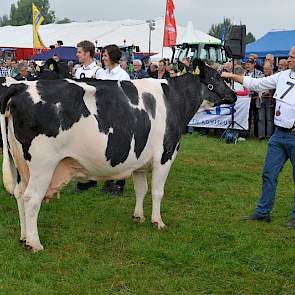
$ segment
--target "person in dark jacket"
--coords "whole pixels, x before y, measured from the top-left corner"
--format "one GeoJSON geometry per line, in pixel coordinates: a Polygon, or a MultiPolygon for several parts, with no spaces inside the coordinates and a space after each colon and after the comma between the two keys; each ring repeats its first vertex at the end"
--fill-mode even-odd
{"type": "Polygon", "coordinates": [[[133,70],[130,74],[130,78],[133,80],[134,79],[138,79],[149,78],[149,77],[148,73],[144,70],[142,68],[142,61],[138,59],[135,59],[133,62],[133,70]]]}
{"type": "Polygon", "coordinates": [[[155,63],[151,63],[147,71],[147,72],[149,76],[149,77],[157,79],[158,77],[158,67],[155,63]]]}
{"type": "Polygon", "coordinates": [[[19,63],[18,67],[19,73],[13,78],[19,81],[24,80],[30,81],[35,80],[35,79],[28,70],[28,65],[25,63],[19,63]]]}

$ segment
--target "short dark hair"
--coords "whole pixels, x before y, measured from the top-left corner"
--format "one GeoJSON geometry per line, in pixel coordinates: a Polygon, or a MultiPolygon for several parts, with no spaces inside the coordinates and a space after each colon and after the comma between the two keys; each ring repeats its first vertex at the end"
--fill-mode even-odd
{"type": "Polygon", "coordinates": [[[122,55],[120,48],[116,45],[115,44],[111,44],[104,47],[102,51],[103,53],[106,49],[108,53],[111,61],[113,63],[119,63],[120,59],[122,55]]]}
{"type": "Polygon", "coordinates": [[[95,45],[90,41],[85,40],[80,42],[77,45],[77,47],[81,47],[82,48],[84,52],[89,52],[91,57],[93,58],[95,54],[95,45]]]}

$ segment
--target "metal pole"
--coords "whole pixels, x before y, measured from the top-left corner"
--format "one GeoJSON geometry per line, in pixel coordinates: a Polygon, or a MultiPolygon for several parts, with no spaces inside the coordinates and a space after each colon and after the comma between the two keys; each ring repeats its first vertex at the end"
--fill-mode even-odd
{"type": "Polygon", "coordinates": [[[149,55],[150,57],[151,47],[151,29],[149,26],[149,55]]]}
{"type": "MultiPolygon", "coordinates": [[[[233,57],[232,62],[232,72],[234,75],[235,65],[235,61],[233,57]]],[[[231,80],[231,84],[233,85],[231,85],[233,90],[234,90],[234,80],[231,80]]]]}

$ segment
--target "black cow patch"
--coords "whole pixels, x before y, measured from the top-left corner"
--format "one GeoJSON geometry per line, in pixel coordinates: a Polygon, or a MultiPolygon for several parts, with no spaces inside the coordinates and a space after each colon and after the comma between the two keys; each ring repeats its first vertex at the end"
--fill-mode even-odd
{"type": "Polygon", "coordinates": [[[121,86],[125,94],[129,99],[132,104],[137,105],[138,105],[139,102],[138,91],[134,84],[132,82],[128,81],[121,81],[121,86]]]}
{"type": "Polygon", "coordinates": [[[21,177],[19,172],[17,168],[17,183],[18,185],[21,181],[21,177]]]}
{"type": "Polygon", "coordinates": [[[96,118],[98,123],[98,127],[100,131],[108,135],[108,140],[106,152],[106,159],[109,160],[112,167],[124,162],[128,157],[130,150],[133,137],[135,141],[134,151],[137,158],[139,158],[146,144],[151,128],[151,122],[147,112],[130,106],[130,97],[135,97],[135,90],[138,91],[131,82],[121,82],[121,87],[124,83],[126,87],[133,86],[128,89],[132,89],[133,95],[126,94],[127,88],[119,87],[117,81],[99,81],[93,82],[89,81],[86,83],[97,88],[96,95],[97,114],[96,118]]]}
{"type": "Polygon", "coordinates": [[[151,93],[145,92],[142,95],[142,97],[145,108],[150,115],[151,115],[153,119],[155,119],[156,111],[156,100],[154,96],[151,93]]]}
{"type": "MultiPolygon", "coordinates": [[[[84,92],[83,88],[63,80],[39,80],[37,83],[37,89],[43,102],[34,103],[27,91],[24,91],[12,97],[10,105],[10,109],[13,118],[14,132],[17,139],[22,145],[25,159],[31,161],[31,156],[29,150],[32,140],[41,134],[43,134],[49,137],[56,137],[59,133],[59,129],[67,130],[82,117],[88,117],[90,114],[83,100],[84,92]]],[[[27,87],[24,83],[10,86],[24,85],[27,90],[27,87]]]]}
{"type": "Polygon", "coordinates": [[[168,80],[168,85],[164,83],[161,83],[164,94],[164,100],[166,108],[166,127],[164,137],[163,146],[164,150],[161,159],[161,164],[164,165],[169,160],[171,160],[174,153],[179,147],[181,136],[184,132],[187,125],[194,114],[199,107],[202,101],[200,90],[202,86],[199,80],[190,74],[189,74],[169,79],[168,80]]]}

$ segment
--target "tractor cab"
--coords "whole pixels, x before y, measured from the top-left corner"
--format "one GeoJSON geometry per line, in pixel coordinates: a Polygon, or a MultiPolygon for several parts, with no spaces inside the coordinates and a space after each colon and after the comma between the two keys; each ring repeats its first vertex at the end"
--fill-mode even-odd
{"type": "Polygon", "coordinates": [[[222,64],[227,61],[223,47],[221,44],[207,43],[185,43],[177,45],[171,49],[173,50],[172,61],[174,63],[176,63],[181,60],[185,57],[187,57],[191,59],[197,58],[203,60],[210,60],[214,62],[215,63],[222,64]]]}

